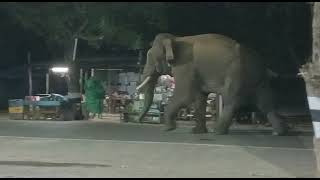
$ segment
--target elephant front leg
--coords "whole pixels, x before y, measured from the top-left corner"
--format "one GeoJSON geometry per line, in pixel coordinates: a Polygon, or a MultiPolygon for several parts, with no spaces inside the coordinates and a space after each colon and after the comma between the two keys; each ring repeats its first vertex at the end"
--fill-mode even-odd
{"type": "Polygon", "coordinates": [[[208,131],[206,127],[206,121],[205,117],[206,111],[206,105],[207,95],[202,93],[199,93],[196,98],[195,103],[195,115],[196,125],[192,130],[193,133],[196,134],[207,133],[208,131]]]}
{"type": "Polygon", "coordinates": [[[192,99],[189,95],[187,96],[183,95],[183,96],[179,94],[178,96],[176,92],[175,92],[173,96],[170,100],[170,101],[165,110],[165,115],[164,113],[165,121],[165,131],[169,131],[177,129],[176,128],[176,120],[178,113],[181,108],[186,107],[190,102],[191,104],[192,99]]]}
{"type": "Polygon", "coordinates": [[[224,134],[228,134],[229,127],[231,126],[233,117],[234,117],[236,111],[237,111],[239,103],[238,103],[236,98],[233,98],[224,96],[223,98],[224,102],[224,105],[220,115],[218,118],[217,122],[214,125],[214,133],[219,135],[224,134]]]}
{"type": "Polygon", "coordinates": [[[214,133],[219,135],[224,134],[228,134],[229,127],[231,126],[232,122],[232,118],[234,117],[235,107],[234,105],[229,105],[225,106],[220,117],[216,123],[214,127],[214,133]]]}

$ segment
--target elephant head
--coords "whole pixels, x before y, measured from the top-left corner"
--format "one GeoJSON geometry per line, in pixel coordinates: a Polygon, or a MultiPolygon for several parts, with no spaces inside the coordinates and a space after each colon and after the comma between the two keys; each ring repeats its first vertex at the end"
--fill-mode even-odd
{"type": "Polygon", "coordinates": [[[142,118],[146,115],[152,103],[154,94],[154,89],[159,77],[167,74],[171,75],[171,69],[169,64],[174,58],[172,43],[174,36],[170,34],[158,34],[155,38],[152,44],[152,47],[148,50],[147,55],[147,59],[146,64],[144,68],[142,78],[142,82],[137,88],[138,91],[143,91],[145,96],[144,101],[144,106],[140,115],[138,119],[140,123],[142,118]]]}

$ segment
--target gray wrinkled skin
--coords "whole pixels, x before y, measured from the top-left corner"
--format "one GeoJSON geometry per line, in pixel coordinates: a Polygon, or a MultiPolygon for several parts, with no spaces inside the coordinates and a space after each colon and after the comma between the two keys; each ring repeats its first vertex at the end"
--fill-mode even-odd
{"type": "Polygon", "coordinates": [[[205,117],[206,99],[209,93],[213,92],[222,95],[224,103],[224,107],[221,115],[214,127],[215,134],[227,134],[234,115],[241,106],[249,104],[255,104],[262,112],[266,113],[268,118],[274,129],[274,135],[284,135],[287,131],[287,125],[275,112],[272,95],[267,79],[267,70],[261,57],[254,51],[225,36],[217,34],[205,34],[192,36],[176,37],[170,34],[158,34],[153,42],[152,48],[149,49],[147,56],[147,62],[144,68],[143,79],[149,76],[153,78],[141,89],[145,94],[145,102],[143,111],[140,115],[139,120],[143,118],[150,107],[153,97],[153,91],[156,83],[159,76],[165,74],[172,74],[175,79],[176,85],[173,96],[170,101],[164,116],[167,131],[176,129],[176,119],[178,112],[181,108],[186,107],[191,103],[195,103],[196,109],[196,127],[193,128],[193,133],[207,133],[205,117]]]}

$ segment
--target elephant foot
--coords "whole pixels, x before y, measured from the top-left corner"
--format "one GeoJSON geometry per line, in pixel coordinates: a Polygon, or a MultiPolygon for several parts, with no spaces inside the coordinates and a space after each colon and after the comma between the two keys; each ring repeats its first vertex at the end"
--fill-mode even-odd
{"type": "Polygon", "coordinates": [[[212,132],[216,135],[225,135],[229,133],[228,129],[214,129],[214,132],[212,132]]]}
{"type": "Polygon", "coordinates": [[[289,128],[288,124],[283,121],[282,122],[273,126],[273,131],[272,135],[279,136],[284,136],[288,134],[289,128]]]}
{"type": "Polygon", "coordinates": [[[282,136],[287,135],[288,131],[289,131],[289,127],[286,121],[274,113],[269,113],[268,116],[269,120],[271,123],[273,128],[273,132],[272,135],[277,136],[282,136]]]}
{"type": "Polygon", "coordinates": [[[208,131],[206,127],[196,127],[192,128],[192,133],[195,134],[203,134],[208,133],[208,131]]]}
{"type": "Polygon", "coordinates": [[[229,128],[225,126],[221,125],[216,125],[214,128],[214,134],[217,135],[224,135],[229,133],[229,128]]]}
{"type": "Polygon", "coordinates": [[[288,129],[283,129],[281,130],[277,130],[279,131],[274,130],[272,133],[273,136],[284,136],[288,134],[288,129]]]}
{"type": "Polygon", "coordinates": [[[143,123],[143,118],[139,117],[135,119],[135,122],[137,122],[141,124],[143,123]]]}
{"type": "Polygon", "coordinates": [[[165,126],[164,131],[172,131],[176,129],[176,123],[175,123],[169,122],[171,123],[167,123],[165,126]]]}
{"type": "Polygon", "coordinates": [[[164,131],[172,131],[176,129],[176,127],[174,126],[170,126],[169,128],[167,125],[164,129],[164,131]]]}

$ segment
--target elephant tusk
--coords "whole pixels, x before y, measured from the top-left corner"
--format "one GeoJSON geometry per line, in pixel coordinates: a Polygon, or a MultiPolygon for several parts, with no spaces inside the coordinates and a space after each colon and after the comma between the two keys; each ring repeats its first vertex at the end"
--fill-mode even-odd
{"type": "Polygon", "coordinates": [[[141,89],[144,85],[145,87],[145,83],[146,84],[150,81],[151,77],[149,76],[135,89],[137,90],[141,89]]]}

